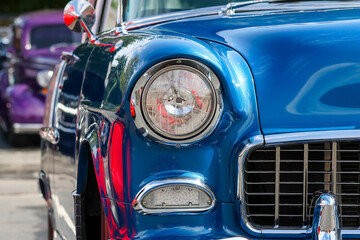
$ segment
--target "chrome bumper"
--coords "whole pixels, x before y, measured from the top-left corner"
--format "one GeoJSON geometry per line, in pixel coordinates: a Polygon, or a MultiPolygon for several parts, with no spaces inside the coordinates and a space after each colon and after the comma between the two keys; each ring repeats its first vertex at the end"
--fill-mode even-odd
{"type": "Polygon", "coordinates": [[[19,134],[38,134],[42,125],[43,124],[37,123],[14,123],[13,126],[14,133],[19,134]]]}
{"type": "Polygon", "coordinates": [[[341,235],[340,231],[339,222],[338,208],[335,197],[331,194],[327,193],[323,193],[317,201],[314,212],[313,224],[314,240],[336,240],[341,239],[341,235]]]}

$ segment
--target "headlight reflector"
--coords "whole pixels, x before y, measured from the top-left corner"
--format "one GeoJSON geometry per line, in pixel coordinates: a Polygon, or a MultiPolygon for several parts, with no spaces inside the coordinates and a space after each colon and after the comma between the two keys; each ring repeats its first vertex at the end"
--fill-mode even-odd
{"type": "Polygon", "coordinates": [[[53,75],[53,71],[51,70],[41,70],[43,71],[39,71],[37,75],[37,81],[40,87],[45,88],[47,88],[49,86],[51,79],[53,75]]]}
{"type": "Polygon", "coordinates": [[[130,111],[136,126],[142,135],[153,140],[171,144],[174,143],[179,144],[195,142],[201,139],[211,133],[219,119],[221,111],[222,105],[221,93],[219,80],[213,71],[202,63],[188,59],[171,59],[155,65],[146,71],[138,80],[133,89],[130,100],[130,111]]]}
{"type": "Polygon", "coordinates": [[[186,66],[168,67],[152,77],[145,87],[142,99],[142,104],[144,115],[149,124],[163,135],[170,138],[188,138],[205,128],[213,116],[215,109],[216,99],[214,90],[211,84],[204,75],[197,70],[186,66]]]}

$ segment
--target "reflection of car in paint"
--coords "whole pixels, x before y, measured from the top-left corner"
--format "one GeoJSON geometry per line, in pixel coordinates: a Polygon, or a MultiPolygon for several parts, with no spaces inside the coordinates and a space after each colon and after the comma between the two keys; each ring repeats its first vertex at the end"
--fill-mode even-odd
{"type": "Polygon", "coordinates": [[[360,239],[359,225],[360,123],[358,91],[360,66],[360,9],[357,1],[284,1],[240,1],[226,5],[229,1],[151,1],[133,0],[123,1],[116,27],[94,36],[90,30],[93,10],[86,2],[72,1],[65,9],[65,22],[74,31],[85,28],[89,41],[63,56],[63,60],[51,81],[42,136],[42,164],[39,181],[49,208],[50,233],[54,228],[63,238],[115,239],[360,239]]]}
{"type": "Polygon", "coordinates": [[[46,89],[54,67],[58,61],[62,51],[72,51],[80,42],[81,35],[69,31],[63,24],[62,11],[49,11],[35,12],[22,15],[15,19],[12,28],[12,41],[7,49],[8,63],[1,76],[1,93],[0,106],[1,128],[7,135],[10,142],[14,144],[25,141],[24,135],[33,134],[38,134],[43,120],[44,108],[46,89]],[[39,80],[37,74],[41,72],[39,80]]]}

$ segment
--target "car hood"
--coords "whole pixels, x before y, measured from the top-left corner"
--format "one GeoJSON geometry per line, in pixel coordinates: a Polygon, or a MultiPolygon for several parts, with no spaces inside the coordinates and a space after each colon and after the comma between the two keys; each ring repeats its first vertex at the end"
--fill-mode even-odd
{"type": "Polygon", "coordinates": [[[250,10],[240,9],[244,12],[230,16],[211,16],[188,19],[162,24],[152,28],[173,31],[224,44],[236,50],[246,59],[252,72],[256,89],[261,128],[264,134],[269,134],[302,131],[345,129],[357,129],[360,125],[360,6],[356,7],[356,2],[330,2],[319,2],[281,3],[273,5],[266,4],[252,5],[250,10]],[[263,6],[263,10],[259,9],[259,5],[263,6]]]}

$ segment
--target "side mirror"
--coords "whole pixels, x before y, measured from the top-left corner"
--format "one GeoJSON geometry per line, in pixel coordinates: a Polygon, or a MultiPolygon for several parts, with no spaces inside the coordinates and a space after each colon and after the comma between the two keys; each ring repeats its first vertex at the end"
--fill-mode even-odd
{"type": "Polygon", "coordinates": [[[88,1],[82,0],[72,0],[65,6],[63,18],[65,23],[69,29],[75,32],[80,32],[84,29],[87,33],[90,41],[93,42],[97,41],[97,40],[96,36],[92,33],[91,28],[94,25],[95,21],[95,12],[94,8],[88,1]]]}

